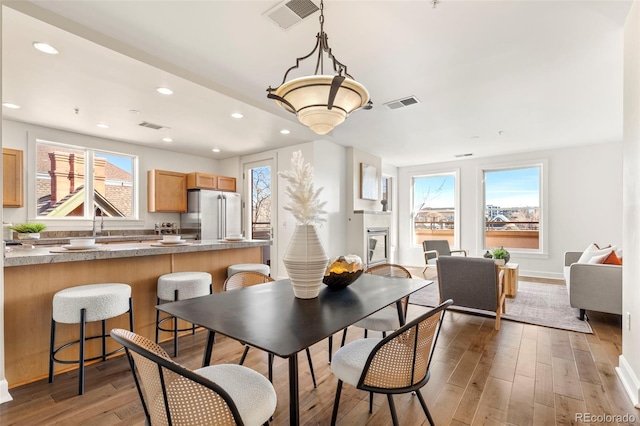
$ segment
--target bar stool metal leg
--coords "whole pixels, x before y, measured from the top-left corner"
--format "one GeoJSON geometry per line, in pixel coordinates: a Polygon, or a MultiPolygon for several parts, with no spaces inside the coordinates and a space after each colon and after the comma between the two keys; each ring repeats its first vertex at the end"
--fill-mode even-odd
{"type": "Polygon", "coordinates": [[[101,322],[102,328],[102,340],[101,338],[102,344],[102,362],[106,361],[106,320],[102,320],[101,322]]]}
{"type": "Polygon", "coordinates": [[[79,394],[82,395],[84,394],[84,378],[85,356],[85,345],[86,323],[86,309],[82,308],[80,315],[80,339],[79,346],[80,350],[79,359],[79,394]]]}
{"type": "Polygon", "coordinates": [[[52,317],[51,322],[51,336],[50,340],[49,369],[49,374],[48,383],[53,383],[54,377],[54,355],[55,339],[56,323],[52,317]]]}

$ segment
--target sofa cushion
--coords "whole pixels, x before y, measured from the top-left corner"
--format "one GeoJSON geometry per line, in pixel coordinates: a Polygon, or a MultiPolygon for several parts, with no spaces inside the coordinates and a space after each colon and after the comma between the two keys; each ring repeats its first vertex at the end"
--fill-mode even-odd
{"type": "Polygon", "coordinates": [[[602,249],[597,249],[595,244],[591,244],[583,253],[579,259],[576,263],[602,263],[598,259],[591,261],[595,257],[599,257],[603,255],[607,255],[613,251],[617,250],[616,246],[609,247],[602,249]]]}
{"type": "Polygon", "coordinates": [[[622,265],[622,261],[617,255],[615,251],[612,251],[604,260],[602,263],[605,264],[618,265],[622,265]]]}

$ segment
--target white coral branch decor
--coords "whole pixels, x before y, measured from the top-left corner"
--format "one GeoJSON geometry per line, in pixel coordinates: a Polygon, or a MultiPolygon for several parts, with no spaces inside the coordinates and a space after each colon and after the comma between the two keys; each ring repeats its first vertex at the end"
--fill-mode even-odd
{"type": "Polygon", "coordinates": [[[319,196],[323,188],[314,190],[313,183],[313,168],[310,164],[305,163],[301,151],[295,151],[292,156],[291,171],[279,172],[279,176],[285,179],[288,184],[285,190],[290,199],[289,203],[283,208],[291,212],[299,223],[307,225],[326,221],[319,215],[327,213],[322,209],[327,202],[319,201],[319,196]]]}

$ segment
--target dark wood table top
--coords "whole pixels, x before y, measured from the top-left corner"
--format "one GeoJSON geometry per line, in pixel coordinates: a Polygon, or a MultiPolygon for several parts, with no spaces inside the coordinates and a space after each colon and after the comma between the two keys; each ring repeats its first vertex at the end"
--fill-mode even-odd
{"type": "Polygon", "coordinates": [[[284,358],[288,357],[318,342],[396,301],[432,283],[427,280],[398,278],[364,274],[346,289],[332,290],[323,285],[318,298],[310,299],[299,299],[295,297],[290,283],[287,279],[192,299],[158,305],[159,310],[246,343],[284,358]]]}

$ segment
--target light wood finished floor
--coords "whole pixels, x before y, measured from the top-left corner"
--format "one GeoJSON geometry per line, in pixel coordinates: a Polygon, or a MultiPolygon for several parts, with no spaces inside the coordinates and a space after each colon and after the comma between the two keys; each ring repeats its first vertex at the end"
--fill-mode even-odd
{"type": "MultiPolygon", "coordinates": [[[[450,312],[446,317],[432,366],[432,378],[422,391],[437,425],[452,425],[550,425],[576,424],[576,413],[619,415],[632,414],[637,420],[628,423],[640,424],[640,410],[633,407],[615,373],[621,349],[621,324],[618,316],[591,313],[592,335],[523,324],[504,320],[500,332],[493,330],[493,319],[450,312]]],[[[125,357],[119,357],[86,368],[86,395],[77,396],[77,375],[75,371],[58,375],[51,386],[44,380],[12,389],[13,401],[0,405],[0,425],[144,425],[143,413],[125,357]]],[[[318,385],[318,389],[313,389],[305,355],[299,356],[301,423],[305,425],[329,425],[336,383],[327,360],[327,342],[323,341],[311,348],[318,385]]],[[[368,413],[368,395],[345,384],[343,388],[338,425],[391,425],[391,420],[386,398],[379,395],[375,398],[373,415],[368,413]]],[[[274,383],[278,396],[278,404],[272,425],[289,425],[287,362],[276,357],[274,383]]],[[[191,368],[199,368],[206,334],[199,332],[181,337],[179,362],[191,368]]],[[[428,425],[416,396],[400,395],[394,398],[401,425],[428,425]]],[[[243,347],[237,342],[221,336],[214,347],[214,363],[238,362],[243,347]]],[[[267,375],[267,354],[252,348],[245,364],[267,375]]],[[[350,328],[348,340],[363,337],[362,330],[350,328]]],[[[410,316],[417,315],[426,308],[410,305],[410,316]]]]}

